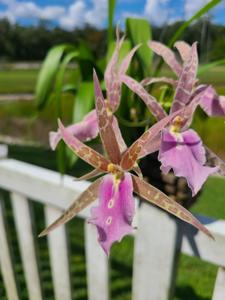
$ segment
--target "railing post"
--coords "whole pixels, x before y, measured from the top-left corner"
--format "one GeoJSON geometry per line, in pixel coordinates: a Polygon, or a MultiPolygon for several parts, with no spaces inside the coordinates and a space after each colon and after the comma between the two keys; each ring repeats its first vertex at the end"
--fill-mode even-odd
{"type": "Polygon", "coordinates": [[[225,298],[225,268],[219,267],[215,284],[213,295],[213,300],[224,300],[225,298]]]}
{"type": "Polygon", "coordinates": [[[133,289],[132,300],[169,300],[173,291],[173,286],[179,251],[177,245],[177,241],[178,233],[176,221],[166,213],[156,207],[143,202],[138,212],[138,228],[135,240],[133,275],[133,289]]]}

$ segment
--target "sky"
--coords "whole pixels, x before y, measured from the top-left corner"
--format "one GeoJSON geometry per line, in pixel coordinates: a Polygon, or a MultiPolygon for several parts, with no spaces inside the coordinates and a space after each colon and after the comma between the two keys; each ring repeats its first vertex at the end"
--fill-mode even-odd
{"type": "MultiPolygon", "coordinates": [[[[42,19],[50,22],[67,30],[72,30],[75,28],[81,28],[87,23],[95,26],[99,28],[105,27],[107,23],[107,0],[28,0],[0,0],[0,18],[8,18],[11,23],[19,23],[23,25],[33,25],[38,24],[39,20],[42,19]]],[[[147,18],[153,25],[161,26],[179,20],[184,20],[192,16],[198,9],[210,0],[117,0],[115,15],[115,24],[119,23],[122,27],[127,16],[147,18]]],[[[210,12],[215,23],[225,24],[225,0],[224,0],[210,12]]]]}

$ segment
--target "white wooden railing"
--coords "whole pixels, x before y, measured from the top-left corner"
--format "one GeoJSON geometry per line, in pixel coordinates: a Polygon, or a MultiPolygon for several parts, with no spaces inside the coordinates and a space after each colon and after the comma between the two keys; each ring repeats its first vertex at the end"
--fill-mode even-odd
{"type": "MultiPolygon", "coordinates": [[[[177,221],[153,206],[143,202],[137,210],[135,221],[138,225],[138,229],[135,233],[132,294],[132,300],[167,300],[173,292],[174,275],[176,271],[176,257],[179,251],[191,255],[199,256],[204,260],[219,266],[212,300],[225,300],[225,221],[219,220],[212,220],[202,217],[202,220],[215,236],[215,241],[209,239],[205,235],[186,224],[177,221]]],[[[43,204],[45,213],[46,225],[50,223],[60,215],[88,185],[88,182],[74,182],[73,178],[69,176],[61,177],[58,173],[12,159],[0,159],[0,188],[10,192],[21,256],[30,300],[42,300],[41,286],[35,252],[34,239],[32,231],[32,225],[28,202],[34,200],[43,204]]],[[[110,298],[109,294],[108,275],[109,271],[108,260],[97,243],[95,228],[89,224],[85,224],[85,240],[88,296],[88,300],[106,300],[110,298]]],[[[69,274],[68,257],[65,229],[62,225],[48,236],[48,242],[55,297],[58,300],[72,300],[69,274]]],[[[10,253],[4,218],[0,200],[0,267],[7,294],[9,300],[20,300],[17,288],[10,253]]],[[[78,215],[82,218],[88,218],[90,210],[90,206],[78,215]]]]}

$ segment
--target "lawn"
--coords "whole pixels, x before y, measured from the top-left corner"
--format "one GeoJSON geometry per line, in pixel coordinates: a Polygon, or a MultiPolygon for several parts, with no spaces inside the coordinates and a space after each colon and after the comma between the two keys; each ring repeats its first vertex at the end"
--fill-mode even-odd
{"type": "MultiPolygon", "coordinates": [[[[0,102],[0,123],[1,133],[8,134],[18,131],[18,135],[24,136],[28,139],[35,139],[46,144],[48,131],[56,126],[55,117],[55,107],[52,102],[45,111],[37,118],[33,103],[22,101],[16,103],[0,102]]],[[[174,300],[210,300],[214,284],[217,269],[216,266],[203,262],[197,258],[192,258],[185,255],[181,255],[174,300]]],[[[127,236],[122,243],[113,245],[111,259],[111,279],[112,277],[111,292],[114,300],[130,300],[133,251],[133,239],[127,236]]],[[[78,299],[82,300],[87,299],[84,249],[83,222],[77,219],[72,221],[67,225],[67,229],[69,238],[71,278],[73,290],[73,299],[78,299]]],[[[197,204],[193,207],[193,211],[217,218],[225,218],[224,191],[225,185],[225,181],[217,178],[210,178],[205,185],[203,191],[197,204]]],[[[13,70],[9,71],[0,71],[0,93],[22,93],[33,92],[37,75],[37,70],[22,71],[13,70]]],[[[194,121],[194,126],[201,135],[205,143],[213,148],[218,153],[225,155],[220,149],[225,149],[224,130],[224,120],[220,119],[205,119],[204,123],[199,115],[194,121]]],[[[47,150],[34,148],[24,148],[10,147],[10,156],[19,159],[53,169],[55,169],[55,157],[53,153],[47,150]]],[[[46,239],[37,239],[37,252],[40,259],[40,271],[43,284],[44,299],[53,299],[49,261],[46,239]]],[[[26,300],[27,296],[25,286],[25,282],[22,274],[20,258],[16,238],[9,201],[6,201],[7,220],[9,225],[9,237],[13,245],[13,255],[15,259],[15,268],[19,286],[22,293],[21,300],[26,300]]],[[[225,93],[225,67],[217,67],[201,76],[201,80],[206,83],[214,83],[219,93],[225,93]]],[[[31,206],[34,217],[35,232],[39,233],[44,226],[43,208],[35,202],[31,206]]],[[[71,97],[65,96],[63,103],[66,112],[63,119],[69,120],[71,112],[70,108],[73,100],[71,97]]],[[[0,277],[0,299],[6,300],[5,293],[1,285],[2,281],[0,277]]],[[[76,167],[82,169],[84,165],[80,164],[76,167]]],[[[198,115],[203,114],[199,111],[198,115]]]]}

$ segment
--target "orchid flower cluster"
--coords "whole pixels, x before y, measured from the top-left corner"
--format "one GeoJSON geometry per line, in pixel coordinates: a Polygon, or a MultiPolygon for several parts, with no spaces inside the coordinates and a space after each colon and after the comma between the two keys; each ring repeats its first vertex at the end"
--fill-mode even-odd
{"type": "Polygon", "coordinates": [[[89,222],[96,226],[98,233],[98,241],[105,252],[108,256],[111,246],[115,241],[119,241],[133,230],[132,223],[135,211],[135,205],[133,193],[185,221],[212,237],[210,233],[189,211],[144,180],[137,161],[155,151],[159,151],[158,159],[161,163],[162,172],[167,173],[172,169],[176,176],[185,177],[193,195],[197,193],[209,175],[218,172],[225,174],[224,162],[202,144],[201,139],[195,131],[189,128],[192,120],[193,115],[197,106],[201,106],[209,116],[217,115],[224,116],[225,112],[225,97],[217,95],[215,91],[211,86],[199,85],[196,77],[198,64],[197,46],[195,42],[192,46],[182,42],[178,42],[174,45],[178,50],[183,61],[182,65],[178,62],[174,53],[167,47],[157,42],[150,42],[149,47],[164,59],[179,78],[176,80],[164,77],[160,78],[146,78],[140,83],[126,74],[129,65],[139,45],[132,49],[119,65],[118,57],[124,38],[120,39],[117,37],[116,47],[107,67],[104,76],[106,88],[106,99],[104,98],[97,75],[94,70],[95,108],[81,122],[65,128],[59,119],[59,131],[50,133],[50,145],[54,150],[61,138],[74,153],[93,167],[93,171],[79,178],[83,180],[102,175],[89,186],[74,202],[63,215],[41,233],[40,236],[48,234],[51,230],[68,221],[93,202],[99,197],[98,206],[91,209],[91,215],[89,222]],[[143,100],[155,118],[157,122],[147,130],[128,148],[124,141],[114,112],[120,107],[121,89],[123,83],[143,100]],[[161,81],[171,84],[175,89],[174,98],[169,115],[155,98],[147,92],[144,86],[161,81]],[[94,138],[99,134],[105,151],[107,155],[106,157],[83,143],[94,138]],[[206,166],[206,150],[215,160],[217,164],[213,167],[206,166]]]}

